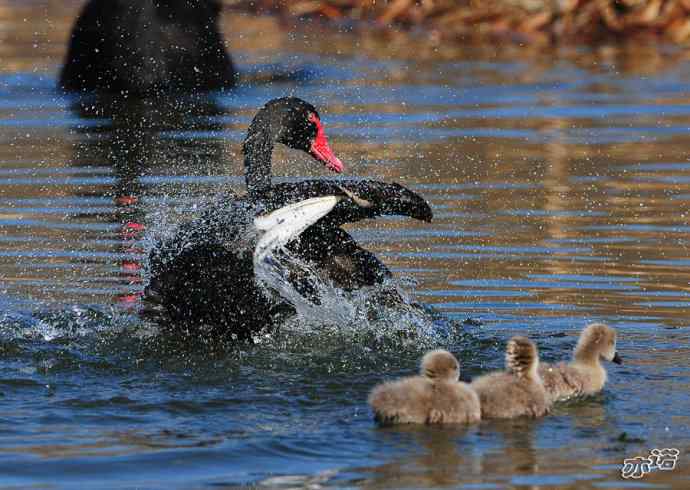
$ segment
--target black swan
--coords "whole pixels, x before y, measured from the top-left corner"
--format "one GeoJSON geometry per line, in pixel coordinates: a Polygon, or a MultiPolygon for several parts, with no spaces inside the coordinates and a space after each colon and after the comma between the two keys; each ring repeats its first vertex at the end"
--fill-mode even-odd
{"type": "Polygon", "coordinates": [[[72,30],[67,56],[59,80],[59,87],[70,92],[97,92],[138,96],[147,96],[173,92],[204,92],[234,86],[236,74],[232,61],[226,50],[218,26],[221,5],[219,0],[89,0],[81,12],[72,30]]]}
{"type": "MultiPolygon", "coordinates": [[[[333,170],[341,171],[343,166],[330,149],[318,114],[313,106],[297,98],[284,98],[271,101],[262,108],[251,123],[243,146],[248,196],[239,198],[231,194],[218,196],[200,217],[181,227],[173,237],[155,246],[150,255],[150,280],[144,296],[144,313],[183,332],[203,326],[208,334],[244,338],[283,317],[295,313],[292,305],[276,291],[267,291],[257,274],[257,268],[273,260],[273,253],[284,247],[301,259],[312,271],[345,290],[382,282],[391,273],[372,253],[360,247],[340,225],[383,215],[403,215],[426,221],[433,219],[431,209],[424,199],[400,185],[367,180],[357,181],[312,180],[293,183],[271,184],[271,155],[275,141],[307,152],[333,170]]],[[[305,297],[318,302],[308,278],[298,268],[286,272],[285,279],[305,297]]]]}

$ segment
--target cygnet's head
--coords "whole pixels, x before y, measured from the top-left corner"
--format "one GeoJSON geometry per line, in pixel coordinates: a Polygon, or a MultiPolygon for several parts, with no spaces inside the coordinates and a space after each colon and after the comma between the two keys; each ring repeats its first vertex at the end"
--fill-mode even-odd
{"type": "Polygon", "coordinates": [[[424,376],[434,381],[457,381],[459,378],[459,364],[455,356],[446,350],[438,349],[426,353],[422,359],[420,373],[424,376]]]}
{"type": "Polygon", "coordinates": [[[507,370],[517,376],[523,378],[537,376],[537,372],[539,361],[538,349],[534,343],[526,337],[516,336],[509,341],[506,348],[506,356],[505,361],[507,370]]]}
{"type": "Polygon", "coordinates": [[[585,361],[595,361],[602,358],[620,365],[623,362],[616,349],[616,331],[607,325],[602,323],[594,323],[589,325],[583,330],[581,334],[575,350],[575,359],[585,361]]]}

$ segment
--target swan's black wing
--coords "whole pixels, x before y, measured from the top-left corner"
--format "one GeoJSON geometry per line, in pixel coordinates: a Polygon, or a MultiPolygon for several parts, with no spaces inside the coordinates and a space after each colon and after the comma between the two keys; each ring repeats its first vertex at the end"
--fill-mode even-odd
{"type": "Polygon", "coordinates": [[[428,222],[432,220],[433,214],[429,205],[421,196],[401,185],[396,183],[388,183],[371,180],[309,180],[300,182],[276,184],[262,197],[268,212],[275,209],[300,200],[328,195],[351,197],[341,201],[328,215],[321,219],[317,225],[333,227],[386,215],[394,215],[405,216],[428,222]]]}
{"type": "Polygon", "coordinates": [[[345,290],[352,290],[381,283],[387,278],[391,276],[389,269],[371,252],[363,248],[342,228],[316,225],[306,230],[300,237],[288,246],[289,251],[309,263],[322,276],[329,279],[332,283],[345,290]]]}
{"type": "MultiPolygon", "coordinates": [[[[344,230],[339,226],[365,219],[371,219],[384,215],[403,215],[426,221],[432,220],[432,212],[428,203],[417,194],[401,185],[369,180],[311,180],[294,183],[277,184],[272,189],[272,194],[267,201],[274,205],[296,197],[305,198],[328,194],[341,195],[346,197],[326,216],[302,233],[299,239],[289,245],[289,249],[298,256],[309,263],[323,277],[328,279],[335,285],[345,290],[352,290],[381,283],[391,276],[390,269],[371,252],[363,248],[344,230]]],[[[303,292],[309,292],[306,281],[302,286],[303,292]]],[[[295,279],[296,286],[301,283],[295,279]]]]}

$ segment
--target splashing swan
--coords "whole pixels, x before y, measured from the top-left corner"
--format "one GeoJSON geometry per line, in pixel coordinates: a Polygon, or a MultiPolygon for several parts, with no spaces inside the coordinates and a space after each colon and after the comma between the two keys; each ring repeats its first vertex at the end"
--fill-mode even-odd
{"type": "MultiPolygon", "coordinates": [[[[283,248],[295,254],[322,278],[344,289],[353,289],[381,283],[391,272],[369,251],[360,247],[340,225],[384,215],[403,215],[426,221],[432,218],[431,208],[420,196],[402,186],[374,181],[347,181],[311,180],[293,183],[271,184],[271,157],[274,144],[278,142],[306,152],[332,170],[340,172],[344,167],[331,150],[318,114],[313,106],[297,98],[284,98],[270,101],[256,115],[250,126],[244,143],[247,195],[240,197],[230,194],[221,195],[196,219],[180,228],[172,238],[157,245],[150,254],[150,280],[145,292],[145,313],[164,324],[189,332],[201,329],[208,334],[249,338],[254,332],[294,313],[294,307],[274,288],[266,288],[260,273],[274,265],[276,253],[283,248]]],[[[307,298],[314,292],[300,267],[285,272],[283,279],[307,298]]]]}

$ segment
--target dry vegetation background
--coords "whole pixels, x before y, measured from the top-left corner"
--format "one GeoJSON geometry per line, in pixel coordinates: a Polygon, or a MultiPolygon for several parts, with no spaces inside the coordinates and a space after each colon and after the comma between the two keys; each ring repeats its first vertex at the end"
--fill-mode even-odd
{"type": "Polygon", "coordinates": [[[441,42],[465,40],[492,37],[511,38],[517,42],[534,43],[572,43],[608,41],[617,38],[638,38],[643,40],[662,38],[678,43],[690,42],[690,0],[387,0],[225,0],[228,6],[256,12],[271,12],[290,17],[313,17],[343,22],[372,24],[385,28],[394,27],[418,30],[441,42]]]}

